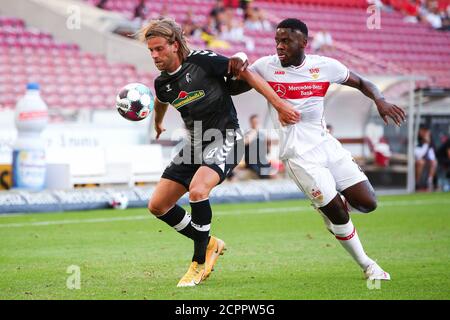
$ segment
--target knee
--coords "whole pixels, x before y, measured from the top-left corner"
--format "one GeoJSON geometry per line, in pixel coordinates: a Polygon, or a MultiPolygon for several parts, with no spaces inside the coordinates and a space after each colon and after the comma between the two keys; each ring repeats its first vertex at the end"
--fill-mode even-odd
{"type": "Polygon", "coordinates": [[[377,200],[374,198],[370,199],[367,199],[356,207],[355,208],[359,211],[365,213],[369,213],[375,211],[377,207],[377,200]]]}
{"type": "Polygon", "coordinates": [[[417,159],[415,165],[416,163],[416,167],[423,167],[425,164],[425,160],[421,159],[417,159]]]}
{"type": "Polygon", "coordinates": [[[194,185],[189,187],[189,197],[190,201],[200,201],[205,199],[209,197],[209,194],[210,190],[204,186],[202,185],[194,185]]]}
{"type": "Polygon", "coordinates": [[[430,160],[430,162],[431,168],[435,169],[436,168],[438,163],[437,162],[436,160],[430,160]]]}
{"type": "Polygon", "coordinates": [[[162,215],[167,212],[168,208],[161,203],[153,199],[150,199],[148,203],[148,211],[157,217],[162,215]]]}

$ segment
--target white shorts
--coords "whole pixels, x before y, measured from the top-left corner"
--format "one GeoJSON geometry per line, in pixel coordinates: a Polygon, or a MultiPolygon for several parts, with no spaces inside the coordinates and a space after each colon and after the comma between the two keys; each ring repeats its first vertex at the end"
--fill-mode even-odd
{"type": "Polygon", "coordinates": [[[368,180],[367,177],[351,156],[350,152],[344,149],[339,141],[330,136],[330,138],[311,150],[295,158],[284,160],[284,163],[289,175],[298,186],[312,202],[315,207],[318,208],[325,206],[337,195],[337,191],[340,192],[362,181],[368,180]]]}

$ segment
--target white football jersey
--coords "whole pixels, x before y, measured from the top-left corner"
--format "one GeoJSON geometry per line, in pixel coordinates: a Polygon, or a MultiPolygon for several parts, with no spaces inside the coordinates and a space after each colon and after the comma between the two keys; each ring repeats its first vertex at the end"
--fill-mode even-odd
{"type": "Polygon", "coordinates": [[[349,74],[348,68],[338,61],[328,57],[313,55],[306,55],[303,63],[299,66],[282,67],[277,54],[260,58],[250,66],[250,70],[257,73],[266,80],[280,97],[289,101],[301,114],[301,119],[297,124],[281,127],[276,110],[270,105],[270,113],[280,136],[280,159],[286,159],[296,157],[310,150],[325,140],[328,135],[324,118],[324,97],[331,83],[342,83],[348,80],[349,74]]]}

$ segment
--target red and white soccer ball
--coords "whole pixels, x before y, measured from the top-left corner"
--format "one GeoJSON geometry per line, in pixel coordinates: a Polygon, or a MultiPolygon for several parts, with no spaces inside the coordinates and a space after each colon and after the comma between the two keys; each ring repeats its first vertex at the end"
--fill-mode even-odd
{"type": "Polygon", "coordinates": [[[139,83],[130,83],[121,89],[116,97],[116,107],[120,115],[126,119],[132,121],[139,121],[144,119],[152,112],[154,105],[154,99],[152,94],[149,88],[143,84],[139,83]]]}

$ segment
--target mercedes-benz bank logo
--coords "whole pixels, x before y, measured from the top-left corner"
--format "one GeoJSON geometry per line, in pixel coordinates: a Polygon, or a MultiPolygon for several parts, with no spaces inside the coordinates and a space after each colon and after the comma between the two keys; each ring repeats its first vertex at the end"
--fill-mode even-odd
{"type": "Polygon", "coordinates": [[[279,97],[284,97],[286,93],[286,87],[283,85],[279,83],[278,83],[273,86],[274,91],[276,92],[279,97]]]}

